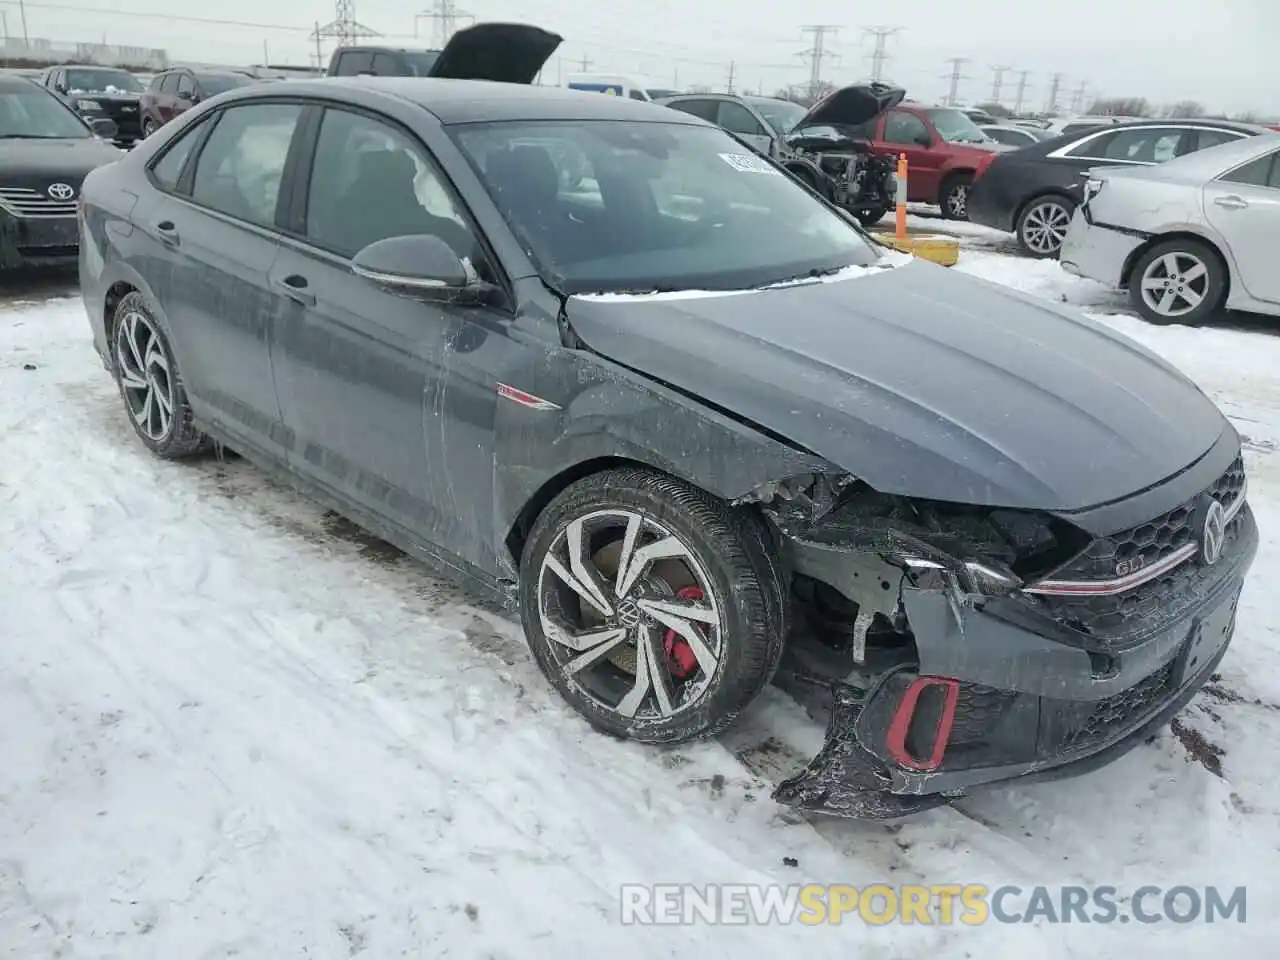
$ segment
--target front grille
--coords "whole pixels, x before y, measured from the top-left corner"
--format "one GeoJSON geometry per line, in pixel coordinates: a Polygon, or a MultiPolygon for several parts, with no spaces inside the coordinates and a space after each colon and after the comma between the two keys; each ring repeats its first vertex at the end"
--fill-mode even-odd
{"type": "MultiPolygon", "coordinates": [[[[1205,566],[1191,557],[1163,575],[1119,594],[1087,596],[1023,595],[1024,601],[1056,620],[1099,641],[1102,648],[1118,649],[1184,617],[1217,584],[1236,552],[1248,507],[1242,508],[1227,526],[1222,558],[1214,567],[1205,566]]],[[[1195,543],[1198,532],[1190,528],[1197,500],[1206,493],[1228,506],[1243,492],[1245,481],[1244,463],[1239,457],[1217,481],[1192,500],[1144,524],[1107,537],[1097,538],[1079,558],[1053,576],[1054,580],[1111,580],[1117,575],[1117,564],[1141,554],[1147,568],[1185,545],[1195,543]]]]}
{"type": "MultiPolygon", "coordinates": [[[[1057,712],[1055,720],[1059,725],[1055,739],[1057,749],[1068,751],[1088,750],[1099,747],[1120,733],[1126,732],[1167,698],[1170,693],[1177,658],[1124,691],[1091,704],[1078,702],[1058,703],[1061,712],[1057,712]]],[[[1052,714],[1056,711],[1046,703],[1047,712],[1052,714]]]]}
{"type": "Polygon", "coordinates": [[[1143,566],[1150,566],[1182,547],[1194,541],[1197,531],[1191,530],[1189,522],[1200,498],[1206,493],[1226,506],[1230,505],[1244,488],[1245,474],[1243,459],[1239,457],[1216,482],[1196,497],[1174,509],[1143,524],[1109,536],[1095,539],[1083,554],[1066,567],[1053,574],[1053,580],[1109,580],[1117,577],[1117,566],[1130,562],[1140,553],[1143,557],[1143,566]]]}
{"type": "Polygon", "coordinates": [[[53,200],[46,192],[28,188],[0,188],[0,207],[14,217],[34,219],[41,219],[76,216],[76,202],[74,198],[64,201],[53,200]]]}

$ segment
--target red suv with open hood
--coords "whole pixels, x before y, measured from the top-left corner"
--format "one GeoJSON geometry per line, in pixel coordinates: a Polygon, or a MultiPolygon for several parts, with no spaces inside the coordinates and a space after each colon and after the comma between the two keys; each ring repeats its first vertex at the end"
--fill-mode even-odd
{"type": "Polygon", "coordinates": [[[910,201],[938,204],[948,219],[967,219],[967,190],[981,162],[994,153],[1010,149],[988,137],[962,110],[948,107],[930,107],[905,100],[905,90],[881,85],[847,90],[873,90],[876,96],[846,97],[838,121],[833,123],[832,111],[821,111],[815,107],[808,122],[835,126],[847,135],[868,142],[873,153],[884,157],[906,154],[908,161],[908,197],[910,201]]]}

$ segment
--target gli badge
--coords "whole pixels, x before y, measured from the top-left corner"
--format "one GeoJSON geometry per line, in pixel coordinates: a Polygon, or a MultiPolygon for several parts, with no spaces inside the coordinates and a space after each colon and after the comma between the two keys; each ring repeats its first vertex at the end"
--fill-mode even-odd
{"type": "Polygon", "coordinates": [[[75,192],[73,187],[65,183],[59,182],[50,185],[47,189],[48,195],[53,199],[59,201],[67,201],[73,198],[75,192]]]}
{"type": "Polygon", "coordinates": [[[1145,554],[1139,553],[1131,557],[1117,562],[1115,570],[1116,577],[1123,578],[1135,573],[1143,568],[1146,564],[1145,554]]]}

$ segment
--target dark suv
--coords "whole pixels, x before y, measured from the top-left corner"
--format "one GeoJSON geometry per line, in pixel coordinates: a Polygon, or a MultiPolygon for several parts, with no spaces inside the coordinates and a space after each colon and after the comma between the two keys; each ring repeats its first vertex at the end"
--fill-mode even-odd
{"type": "Polygon", "coordinates": [[[245,73],[230,71],[206,71],[183,67],[176,67],[154,75],[150,87],[140,96],[141,136],[149,136],[166,123],[201,101],[231,89],[257,82],[257,78],[245,73]]]}
{"type": "Polygon", "coordinates": [[[87,120],[107,117],[116,124],[115,144],[124,147],[130,146],[142,136],[139,99],[145,89],[135,76],[125,70],[94,65],[73,65],[56,66],[49,69],[43,74],[43,84],[55,93],[87,120]]]}
{"type": "Polygon", "coordinates": [[[346,46],[334,50],[327,72],[327,76],[399,76],[483,80],[523,84],[531,83],[563,39],[559,35],[527,24],[495,22],[484,22],[456,32],[442,50],[419,50],[381,46],[346,46]]]}

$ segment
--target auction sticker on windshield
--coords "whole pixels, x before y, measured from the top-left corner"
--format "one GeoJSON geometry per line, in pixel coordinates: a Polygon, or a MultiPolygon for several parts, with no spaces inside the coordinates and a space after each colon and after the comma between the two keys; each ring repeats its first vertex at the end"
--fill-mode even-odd
{"type": "Polygon", "coordinates": [[[761,173],[782,176],[781,172],[760,158],[751,155],[720,153],[719,157],[732,167],[740,172],[761,173]]]}

